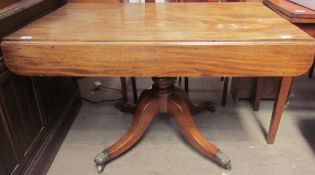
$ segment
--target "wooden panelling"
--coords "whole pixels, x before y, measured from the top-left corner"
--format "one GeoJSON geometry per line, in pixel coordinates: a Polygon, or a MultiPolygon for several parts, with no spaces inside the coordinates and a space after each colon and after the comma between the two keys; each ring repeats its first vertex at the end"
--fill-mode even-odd
{"type": "Polygon", "coordinates": [[[11,5],[20,1],[22,0],[1,0],[0,3],[0,9],[7,7],[11,5]]]}
{"type": "MultiPolygon", "coordinates": [[[[0,103],[1,111],[0,136],[1,146],[0,157],[2,166],[7,174],[10,174],[17,165],[19,167],[15,173],[21,173],[30,159],[35,155],[38,148],[43,142],[44,137],[51,131],[52,127],[50,127],[60,119],[61,114],[69,114],[76,113],[77,109],[73,111],[68,111],[67,105],[74,94],[73,94],[78,88],[73,78],[35,78],[35,81],[28,77],[22,77],[11,74],[5,75],[9,71],[4,71],[0,76],[6,76],[0,84],[0,103]],[[1,128],[8,128],[5,130],[1,128]]],[[[67,116],[62,119],[67,121],[67,116]]]]}
{"type": "Polygon", "coordinates": [[[26,175],[42,174],[46,174],[54,158],[66,135],[66,134],[75,118],[78,111],[81,105],[81,101],[78,87],[77,82],[70,78],[58,78],[58,81],[63,81],[67,82],[72,81],[68,88],[63,91],[64,96],[59,99],[59,104],[55,106],[54,112],[49,115],[50,119],[47,127],[44,128],[43,141],[38,145],[37,149],[38,151],[34,153],[33,157],[37,157],[31,161],[27,163],[27,168],[24,168],[26,175]]]}
{"type": "Polygon", "coordinates": [[[33,78],[38,94],[40,100],[41,110],[42,114],[46,117],[43,117],[47,120],[45,124],[46,126],[55,116],[57,107],[60,103],[66,96],[70,87],[76,82],[73,78],[65,78],[45,77],[38,78],[33,78]],[[51,92],[49,93],[46,92],[51,92]]]}
{"type": "Polygon", "coordinates": [[[41,110],[42,114],[44,117],[46,121],[45,120],[45,125],[49,125],[48,124],[51,120],[54,117],[56,108],[60,102],[61,98],[58,87],[56,82],[56,78],[34,78],[35,83],[37,90],[40,102],[41,110]]]}
{"type": "Polygon", "coordinates": [[[36,103],[33,92],[32,85],[29,78],[14,76],[16,75],[12,75],[8,80],[1,85],[0,90],[0,94],[1,104],[3,109],[11,128],[17,128],[13,131],[14,133],[16,146],[18,147],[20,159],[22,159],[26,153],[30,145],[40,131],[42,126],[38,111],[36,107],[36,103]]]}
{"type": "Polygon", "coordinates": [[[26,24],[31,20],[49,12],[53,9],[54,9],[62,5],[66,1],[62,0],[23,0],[26,2],[20,3],[10,5],[15,7],[9,8],[0,9],[1,13],[0,14],[0,38],[8,34],[26,24]]]}
{"type": "Polygon", "coordinates": [[[14,170],[14,169],[18,164],[18,160],[17,160],[12,146],[13,146],[10,141],[9,138],[10,133],[7,132],[9,131],[5,129],[9,129],[4,127],[5,125],[3,119],[4,121],[4,117],[2,113],[0,116],[0,158],[0,174],[3,175],[8,174],[14,170]]]}
{"type": "Polygon", "coordinates": [[[8,173],[5,166],[4,165],[1,159],[0,160],[0,174],[8,174],[8,173]]]}

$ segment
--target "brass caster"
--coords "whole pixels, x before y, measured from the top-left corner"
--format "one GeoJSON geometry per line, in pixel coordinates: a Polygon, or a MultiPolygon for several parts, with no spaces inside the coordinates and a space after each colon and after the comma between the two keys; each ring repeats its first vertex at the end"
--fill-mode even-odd
{"type": "Polygon", "coordinates": [[[230,171],[232,167],[231,163],[229,163],[223,166],[224,169],[225,167],[225,169],[230,171]]]}
{"type": "Polygon", "coordinates": [[[105,167],[106,162],[110,160],[110,157],[106,151],[104,151],[100,153],[95,157],[94,161],[97,169],[97,171],[99,174],[103,172],[105,167]]]}
{"type": "Polygon", "coordinates": [[[232,167],[230,158],[220,150],[219,150],[216,155],[215,161],[224,168],[228,170],[231,170],[232,167]]]}
{"type": "Polygon", "coordinates": [[[104,171],[105,165],[105,164],[101,165],[97,165],[96,167],[97,169],[97,173],[100,174],[104,171]]]}

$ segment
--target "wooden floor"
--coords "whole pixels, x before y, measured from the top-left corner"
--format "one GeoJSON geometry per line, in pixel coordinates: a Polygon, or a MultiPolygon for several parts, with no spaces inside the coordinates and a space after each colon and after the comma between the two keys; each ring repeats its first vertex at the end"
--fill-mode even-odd
{"type": "MultiPolygon", "coordinates": [[[[147,133],[136,147],[123,156],[109,163],[105,168],[103,175],[192,175],[216,174],[221,175],[231,174],[236,175],[266,175],[293,174],[306,175],[315,174],[315,81],[304,77],[294,79],[293,94],[282,119],[274,146],[266,144],[265,135],[268,128],[273,105],[273,101],[263,101],[259,112],[253,112],[249,102],[245,101],[233,102],[230,96],[228,98],[227,107],[221,107],[220,103],[223,83],[218,78],[198,79],[190,79],[190,96],[194,101],[199,101],[212,99],[217,105],[217,111],[213,113],[206,112],[195,116],[195,122],[205,137],[221,148],[232,160],[232,171],[227,172],[197,152],[186,142],[173,121],[166,115],[155,119],[147,133]]],[[[111,145],[126,132],[131,122],[132,115],[122,113],[113,107],[113,102],[106,102],[95,104],[84,102],[77,118],[67,136],[48,173],[50,175],[58,175],[62,174],[73,175],[90,175],[97,174],[93,162],[94,156],[104,148],[111,145]]],[[[95,100],[120,98],[119,93],[109,90],[91,92],[94,81],[98,80],[102,82],[104,86],[119,88],[119,78],[112,79],[104,78],[80,79],[82,95],[87,98],[95,100]]],[[[137,79],[139,90],[150,87],[151,79],[137,79]]]]}

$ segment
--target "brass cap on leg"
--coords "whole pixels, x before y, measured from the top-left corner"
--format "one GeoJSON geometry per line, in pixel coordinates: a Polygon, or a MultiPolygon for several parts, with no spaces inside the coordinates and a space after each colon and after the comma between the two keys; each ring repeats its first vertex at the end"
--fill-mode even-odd
{"type": "Polygon", "coordinates": [[[110,160],[110,158],[109,154],[105,151],[102,152],[97,155],[96,156],[94,160],[97,170],[97,171],[99,174],[102,173],[105,167],[106,162],[110,160]]]}
{"type": "Polygon", "coordinates": [[[231,163],[231,159],[225,154],[220,150],[216,153],[216,156],[215,161],[219,164],[224,168],[228,170],[231,170],[232,166],[231,163]]]}

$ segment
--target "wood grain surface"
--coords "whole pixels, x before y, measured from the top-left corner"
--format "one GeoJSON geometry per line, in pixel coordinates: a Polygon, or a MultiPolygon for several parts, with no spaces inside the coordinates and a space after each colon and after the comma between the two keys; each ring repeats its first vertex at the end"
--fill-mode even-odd
{"type": "Polygon", "coordinates": [[[142,76],[146,77],[157,76],[189,76],[193,77],[208,76],[296,76],[306,72],[312,63],[315,48],[314,40],[299,29],[260,3],[182,3],[160,4],[107,4],[85,3],[69,3],[54,12],[30,24],[5,38],[1,45],[6,65],[15,73],[23,75],[68,76],[142,76]]]}
{"type": "Polygon", "coordinates": [[[273,144],[274,143],[277,132],[280,122],[282,115],[282,113],[285,107],[285,105],[287,101],[288,95],[292,85],[292,77],[283,77],[281,81],[281,84],[279,88],[278,95],[278,96],[274,104],[274,107],[270,123],[267,139],[267,143],[269,144],[273,144]]]}

